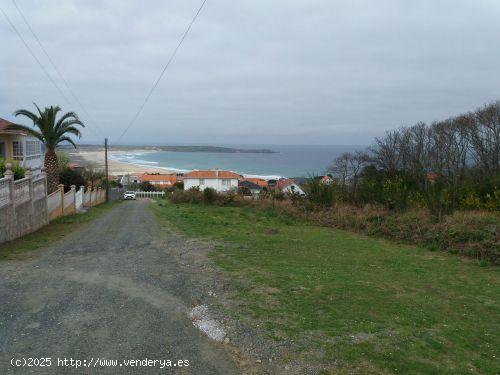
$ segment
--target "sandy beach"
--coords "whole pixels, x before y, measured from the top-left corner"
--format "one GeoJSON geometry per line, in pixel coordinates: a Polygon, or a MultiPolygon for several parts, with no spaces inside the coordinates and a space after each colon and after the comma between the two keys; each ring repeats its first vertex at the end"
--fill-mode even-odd
{"type": "MultiPolygon", "coordinates": [[[[120,175],[134,173],[174,173],[177,171],[154,167],[149,167],[128,163],[119,162],[112,160],[108,157],[108,169],[110,175],[120,175]]],[[[105,159],[104,150],[93,150],[91,151],[79,149],[69,153],[71,162],[86,167],[92,166],[98,169],[104,169],[105,163],[105,159]]],[[[139,152],[150,152],[150,150],[133,150],[139,152]]]]}

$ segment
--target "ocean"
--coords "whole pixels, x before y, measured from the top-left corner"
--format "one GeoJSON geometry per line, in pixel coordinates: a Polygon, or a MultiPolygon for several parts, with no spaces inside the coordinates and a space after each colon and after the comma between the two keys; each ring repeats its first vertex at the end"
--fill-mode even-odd
{"type": "Polygon", "coordinates": [[[189,171],[195,169],[209,169],[216,168],[233,171],[248,176],[281,177],[297,177],[324,174],[335,158],[345,152],[351,152],[365,149],[367,146],[345,145],[230,145],[224,144],[219,146],[243,149],[271,149],[277,153],[231,153],[197,152],[147,151],[142,152],[126,151],[115,151],[109,154],[112,160],[144,166],[182,171],[189,171]]]}

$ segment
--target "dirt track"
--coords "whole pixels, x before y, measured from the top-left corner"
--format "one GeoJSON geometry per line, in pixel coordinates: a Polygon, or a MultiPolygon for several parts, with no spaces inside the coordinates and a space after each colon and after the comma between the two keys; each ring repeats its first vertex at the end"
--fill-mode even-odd
{"type": "Polygon", "coordinates": [[[171,240],[157,226],[145,200],[118,204],[99,218],[28,260],[0,262],[0,373],[169,373],[169,369],[137,367],[71,369],[57,365],[57,358],[85,360],[108,359],[124,360],[137,359],[189,360],[189,367],[176,368],[176,373],[211,374],[231,374],[239,372],[225,345],[212,341],[194,327],[188,317],[188,312],[199,293],[190,277],[181,271],[173,254],[183,245],[178,238],[171,240]],[[11,366],[11,359],[29,358],[51,357],[51,367],[39,368],[27,367],[15,368],[11,366]]]}

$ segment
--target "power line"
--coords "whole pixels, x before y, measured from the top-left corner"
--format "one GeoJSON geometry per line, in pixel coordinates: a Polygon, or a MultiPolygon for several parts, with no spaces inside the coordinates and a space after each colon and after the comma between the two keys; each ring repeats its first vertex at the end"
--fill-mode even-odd
{"type": "Polygon", "coordinates": [[[67,97],[62,91],[50,75],[46,69],[34,53],[18,30],[7,15],[1,7],[0,10],[1,11],[11,27],[15,32],[21,40],[24,45],[31,55],[35,60],[48,78],[51,82],[56,88],[66,101],[69,105],[72,105],[70,101],[67,97]]]}
{"type": "Polygon", "coordinates": [[[178,51],[192,27],[198,16],[201,12],[207,0],[203,0],[199,8],[187,28],[163,69],[146,96],[144,100],[127,127],[122,133],[118,139],[118,143],[131,127],[132,127],[139,116],[161,80],[165,72],[175,57],[178,51]]]}
{"type": "Polygon", "coordinates": [[[26,18],[24,14],[21,10],[17,4],[15,0],[12,0],[12,2],[28,28],[42,50],[50,63],[59,77],[62,81],[73,98],[77,103],[81,107],[85,113],[96,126],[96,128],[103,137],[104,135],[101,130],[97,125],[90,114],[71,88],[66,80],[50,56],[42,43],[26,18]]]}

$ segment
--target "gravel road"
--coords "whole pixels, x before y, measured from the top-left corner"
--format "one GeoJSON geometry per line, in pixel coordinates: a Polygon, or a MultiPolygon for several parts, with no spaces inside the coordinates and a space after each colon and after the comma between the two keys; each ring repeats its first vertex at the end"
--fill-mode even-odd
{"type": "Polygon", "coordinates": [[[100,217],[46,249],[39,251],[32,259],[0,262],[0,373],[145,373],[170,373],[173,368],[118,367],[110,368],[71,368],[57,365],[57,358],[80,360],[114,359],[121,361],[130,359],[171,360],[189,360],[189,367],[176,367],[174,372],[184,374],[232,374],[240,372],[226,345],[211,340],[194,327],[188,316],[198,294],[195,280],[182,271],[176,258],[172,255],[183,245],[178,237],[171,241],[159,228],[148,207],[148,200],[138,200],[118,204],[100,217]],[[15,358],[51,358],[51,367],[12,367],[11,360],[15,358]]]}

